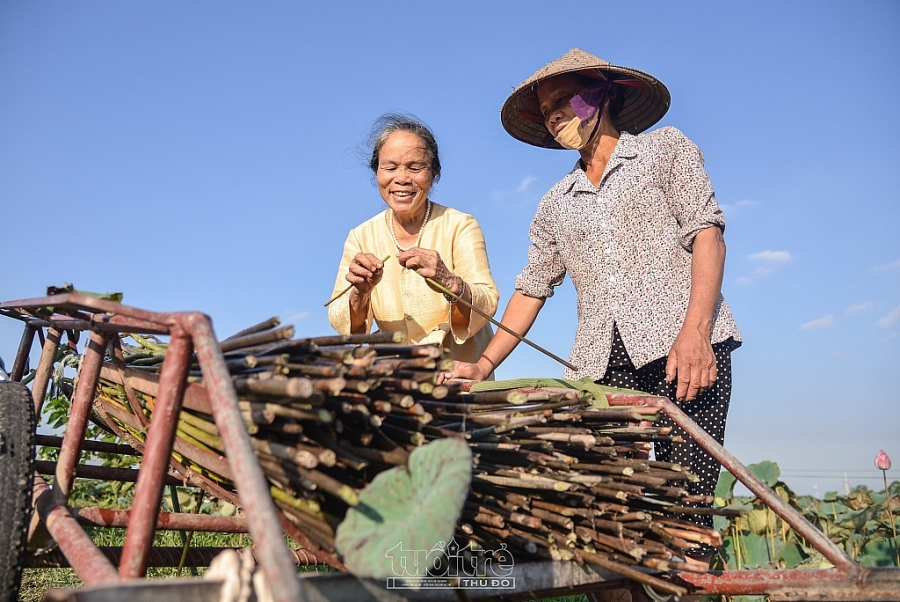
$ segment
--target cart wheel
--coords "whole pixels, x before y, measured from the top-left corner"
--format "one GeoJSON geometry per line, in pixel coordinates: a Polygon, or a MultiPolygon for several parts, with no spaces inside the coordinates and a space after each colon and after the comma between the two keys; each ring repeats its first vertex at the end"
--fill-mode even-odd
{"type": "Polygon", "coordinates": [[[14,601],[18,599],[27,535],[32,509],[32,492],[34,472],[34,437],[36,425],[32,398],[29,389],[17,382],[1,382],[0,387],[0,600],[14,601]]]}

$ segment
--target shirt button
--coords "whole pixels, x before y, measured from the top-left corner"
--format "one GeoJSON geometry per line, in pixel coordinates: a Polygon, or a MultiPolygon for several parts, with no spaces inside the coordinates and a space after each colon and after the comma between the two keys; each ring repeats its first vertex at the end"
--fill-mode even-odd
{"type": "Polygon", "coordinates": [[[412,316],[408,315],[406,316],[406,320],[411,321],[413,319],[412,316]]]}
{"type": "Polygon", "coordinates": [[[612,285],[613,282],[614,284],[616,280],[615,277],[611,276],[609,277],[609,281],[612,285]]]}
{"type": "Polygon", "coordinates": [[[609,255],[611,253],[611,249],[608,248],[604,250],[605,254],[609,255]]]}
{"type": "Polygon", "coordinates": [[[600,225],[600,227],[604,227],[605,228],[607,224],[605,223],[607,222],[602,222],[598,225],[600,225]]]}

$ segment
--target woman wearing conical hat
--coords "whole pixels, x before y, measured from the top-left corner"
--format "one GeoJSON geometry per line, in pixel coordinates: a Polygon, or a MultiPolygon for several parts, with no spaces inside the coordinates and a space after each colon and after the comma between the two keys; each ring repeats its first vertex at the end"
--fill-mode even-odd
{"type": "MultiPolygon", "coordinates": [[[[663,83],[644,72],[612,64],[577,48],[537,71],[513,91],[501,110],[502,124],[514,138],[540,148],[577,150],[580,156],[574,168],[543,196],[531,225],[527,265],[518,277],[502,323],[518,333],[527,333],[545,302],[568,273],[578,293],[578,328],[569,359],[579,370],[566,370],[565,378],[591,378],[599,383],[666,395],[681,402],[685,412],[722,443],[731,388],[730,352],[740,345],[740,336],[729,308],[720,294],[725,258],[724,223],[698,147],[673,126],[646,132],[669,109],[670,95],[663,83]]],[[[701,480],[689,485],[691,494],[713,494],[720,465],[686,435],[684,444],[656,444],[656,458],[688,466],[701,480]]],[[[449,376],[482,379],[506,358],[518,342],[501,329],[475,364],[457,363],[449,376]]],[[[710,555],[713,549],[700,549],[694,555],[710,555]]]]}

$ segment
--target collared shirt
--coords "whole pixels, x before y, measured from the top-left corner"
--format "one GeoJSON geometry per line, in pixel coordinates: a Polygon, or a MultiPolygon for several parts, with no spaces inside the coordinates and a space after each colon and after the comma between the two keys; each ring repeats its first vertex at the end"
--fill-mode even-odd
{"type": "MultiPolygon", "coordinates": [[[[712,226],[724,228],[724,221],[697,146],[674,127],[665,127],[636,136],[623,132],[606,167],[598,188],[592,184],[579,164],[543,196],[531,225],[528,262],[514,286],[523,295],[539,298],[550,297],[568,272],[577,291],[578,327],[569,360],[579,371],[566,370],[565,378],[602,378],[607,368],[615,325],[636,368],[667,355],[684,321],[690,296],[692,243],[697,233],[712,226]]],[[[732,315],[721,295],[714,315],[711,342],[716,343],[733,338],[737,346],[741,339],[732,315]]]]}
{"type": "MultiPolygon", "coordinates": [[[[380,258],[386,257],[383,278],[372,291],[369,314],[366,321],[366,332],[370,331],[374,321],[381,332],[404,332],[408,344],[442,344],[449,349],[451,359],[469,362],[477,362],[493,335],[487,319],[471,311],[468,327],[461,329],[451,322],[451,306],[442,294],[431,289],[422,277],[413,270],[404,271],[397,259],[398,250],[390,234],[387,216],[387,209],[353,229],[346,240],[334,287],[333,296],[347,287],[345,276],[356,253],[365,252],[380,258]]],[[[436,250],[449,270],[464,280],[472,298],[472,304],[492,317],[498,306],[499,292],[491,276],[485,242],[481,228],[473,216],[433,202],[431,217],[422,230],[420,248],[436,250]]],[[[329,320],[337,332],[345,335],[350,333],[349,293],[332,302],[328,310],[329,320]]]]}

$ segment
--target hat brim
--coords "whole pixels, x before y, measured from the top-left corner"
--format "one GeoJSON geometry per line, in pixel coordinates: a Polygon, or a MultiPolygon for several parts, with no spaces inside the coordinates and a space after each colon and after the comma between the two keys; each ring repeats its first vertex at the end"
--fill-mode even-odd
{"type": "Polygon", "coordinates": [[[624,94],[623,106],[614,122],[617,130],[637,134],[650,128],[662,118],[670,106],[671,96],[665,85],[653,76],[635,69],[613,65],[599,59],[597,63],[592,65],[580,64],[571,68],[543,69],[518,86],[507,99],[501,110],[501,122],[508,133],[518,140],[541,148],[563,149],[550,134],[537,110],[536,88],[539,83],[549,78],[568,73],[580,73],[590,77],[599,78],[598,72],[607,77],[612,74],[614,79],[632,79],[641,82],[640,86],[620,85],[617,93],[624,94]]]}

